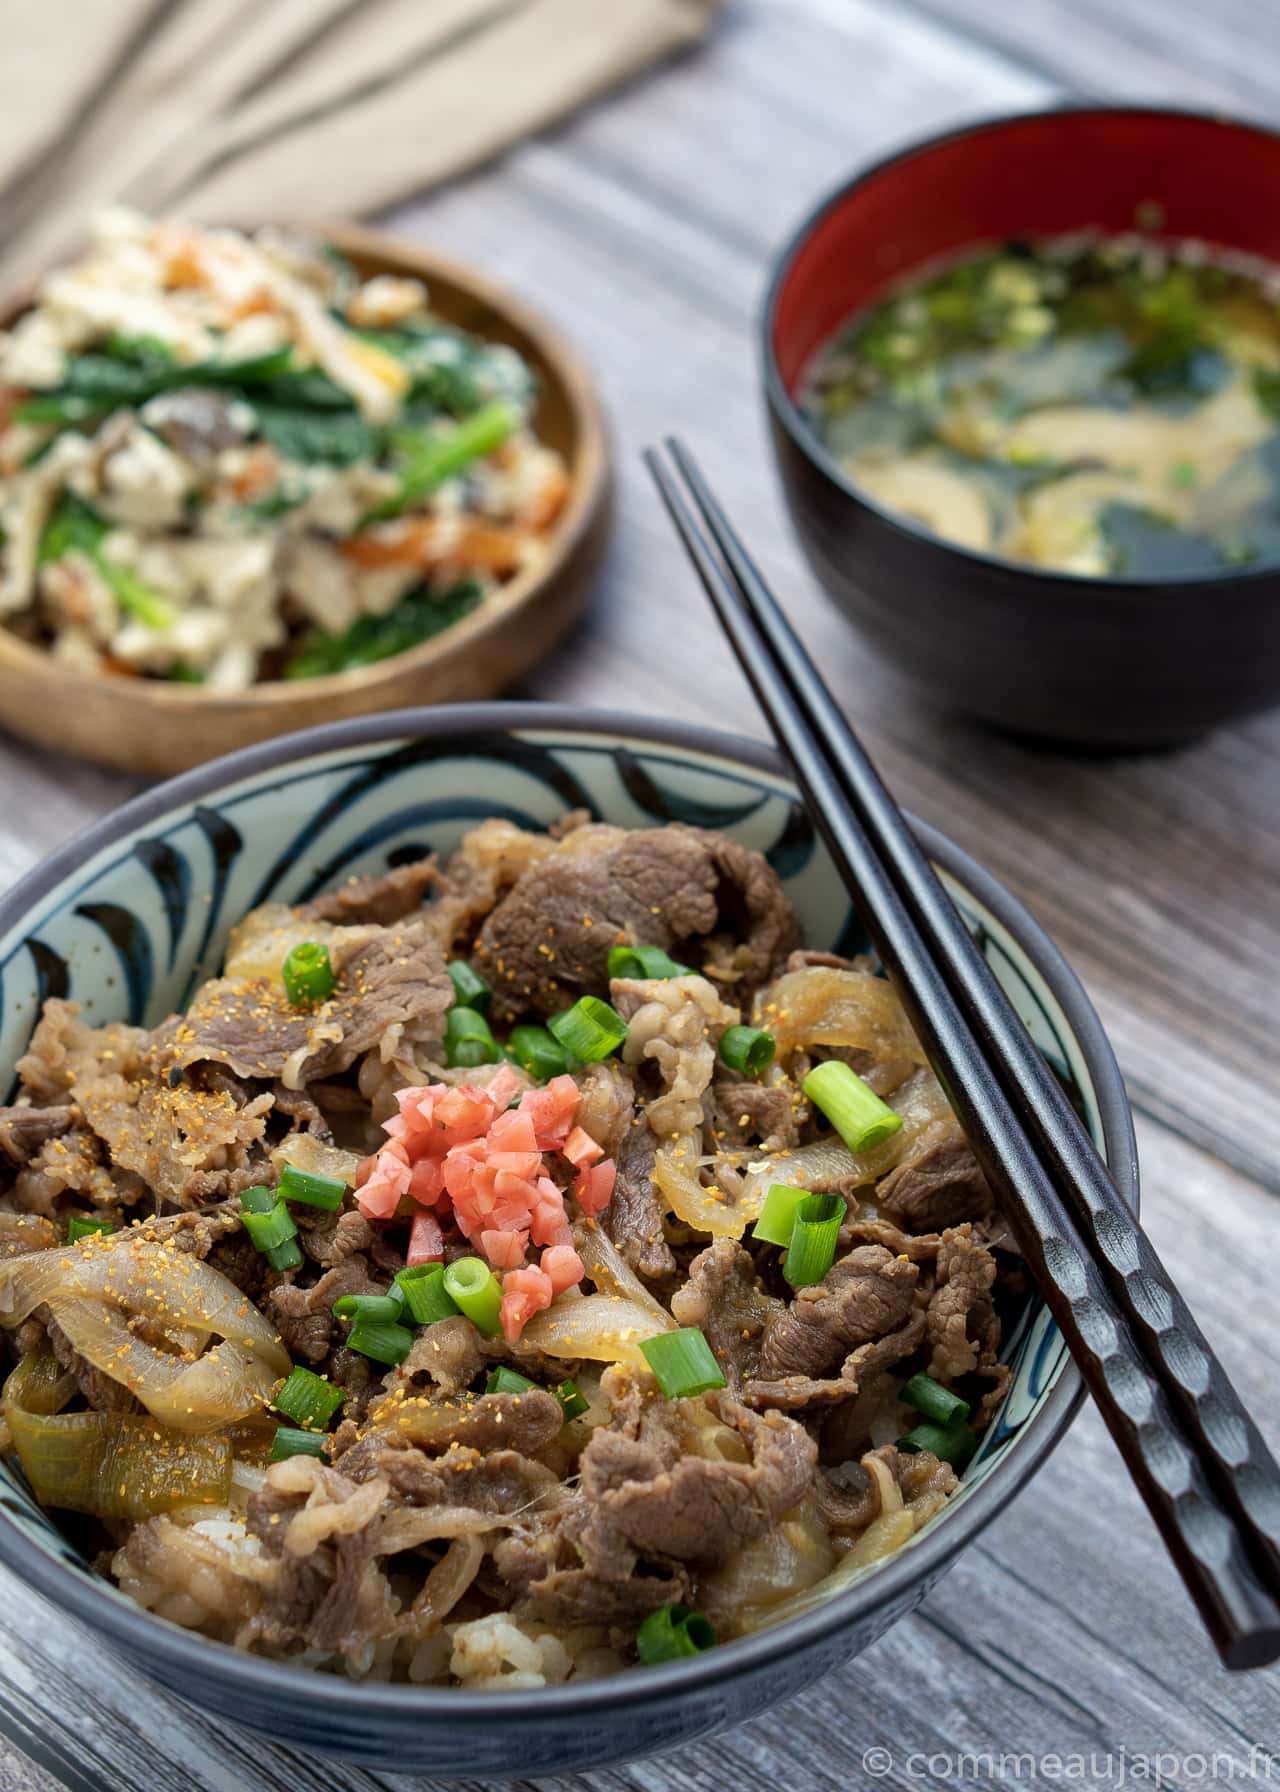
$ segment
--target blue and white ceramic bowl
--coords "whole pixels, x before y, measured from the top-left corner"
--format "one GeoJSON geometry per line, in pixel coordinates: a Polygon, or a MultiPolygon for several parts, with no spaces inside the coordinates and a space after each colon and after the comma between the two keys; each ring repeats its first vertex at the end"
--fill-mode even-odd
{"type": "MultiPolygon", "coordinates": [[[[492,814],[537,828],[573,807],[630,827],[680,820],[722,829],[766,853],[796,903],[807,943],[852,953],[863,941],[844,892],[776,756],[759,745],[681,725],[532,705],[484,705],[402,712],[340,723],[239,752],[154,789],[87,830],[24,880],[0,904],[0,1067],[7,1086],[45,996],[71,996],[91,1021],[159,1022],[216,968],[231,924],[268,897],[297,902],[354,873],[372,872],[431,850],[446,854],[473,823],[492,814]]],[[[1033,1301],[1005,1345],[1013,1376],[1008,1397],[953,1501],[899,1553],[803,1616],[695,1659],[578,1685],[496,1694],[347,1680],[242,1654],[144,1613],[89,1568],[32,1500],[16,1469],[0,1468],[0,1560],[174,1691],[283,1740],[390,1768],[478,1778],[566,1771],[657,1751],[756,1713],[866,1646],[920,1601],[957,1554],[1035,1473],[1070,1423],[1083,1389],[1046,1309],[1033,1301]]],[[[1077,980],[1026,910],[941,834],[922,826],[919,832],[1010,998],[1081,1110],[1129,1202],[1137,1204],[1137,1171],[1131,1117],[1113,1053],[1077,980]]]]}

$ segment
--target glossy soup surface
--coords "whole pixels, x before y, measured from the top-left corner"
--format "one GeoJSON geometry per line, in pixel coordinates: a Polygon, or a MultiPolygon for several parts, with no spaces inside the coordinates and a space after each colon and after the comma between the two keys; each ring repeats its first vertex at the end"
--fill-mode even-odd
{"type": "Polygon", "coordinates": [[[828,449],[869,497],[961,546],[1074,574],[1163,577],[1280,561],[1280,273],[1254,264],[1217,262],[1193,245],[1170,249],[1136,238],[1085,241],[1078,238],[982,250],[907,286],[857,316],[817,357],[802,402],[828,449]]]}

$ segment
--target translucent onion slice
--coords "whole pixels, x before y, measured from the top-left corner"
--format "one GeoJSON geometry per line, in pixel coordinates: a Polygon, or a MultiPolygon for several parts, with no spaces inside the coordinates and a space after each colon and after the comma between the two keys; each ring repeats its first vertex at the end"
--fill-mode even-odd
{"type": "Polygon", "coordinates": [[[755,1606],[742,1613],[738,1626],[740,1633],[747,1634],[786,1621],[825,1604],[874,1564],[896,1553],[914,1535],[915,1523],[911,1510],[905,1507],[896,1511],[882,1514],[873,1520],[831,1571],[810,1588],[799,1592],[770,1607],[755,1606]]]}
{"type": "Polygon", "coordinates": [[[92,1296],[53,1296],[48,1299],[49,1309],[78,1352],[97,1368],[129,1389],[157,1419],[179,1431],[195,1433],[217,1430],[247,1417],[267,1404],[280,1378],[275,1368],[237,1343],[223,1338],[193,1360],[157,1348],[131,1331],[129,1320],[121,1309],[92,1296]]]}
{"type": "Polygon", "coordinates": [[[864,972],[826,967],[811,967],[788,973],[761,993],[755,1004],[755,1024],[771,1031],[776,1041],[778,1058],[785,1058],[792,1050],[811,1045],[840,1046],[869,1051],[880,1061],[903,1058],[922,1066],[927,1062],[892,986],[883,979],[864,972]]]}
{"type": "Polygon", "coordinates": [[[158,1513],[195,1505],[226,1506],[231,1484],[232,1449],[226,1438],[200,1438],[159,1430],[154,1420],[131,1414],[92,1412],[53,1415],[33,1413],[11,1404],[5,1413],[23,1470],[40,1505],[87,1513],[100,1518],[139,1522],[158,1513]]]}
{"type": "Polygon", "coordinates": [[[576,1247],[588,1276],[600,1293],[620,1297],[651,1313],[664,1330],[672,1328],[675,1322],[667,1311],[638,1278],[599,1223],[595,1223],[578,1227],[575,1237],[576,1247]]]}
{"type": "Polygon", "coordinates": [[[335,1178],[353,1186],[356,1173],[362,1160],[358,1154],[324,1142],[308,1132],[294,1132],[287,1137],[269,1154],[277,1173],[287,1164],[303,1172],[335,1178]]]}
{"type": "Polygon", "coordinates": [[[750,1219],[754,1217],[741,1202],[735,1202],[717,1186],[703,1187],[698,1178],[699,1150],[697,1142],[690,1135],[681,1135],[657,1151],[653,1179],[670,1210],[683,1222],[698,1231],[717,1237],[737,1238],[742,1235],[750,1219]]]}
{"type": "Polygon", "coordinates": [[[288,1374],[291,1363],[277,1333],[237,1286],[210,1265],[170,1245],[149,1239],[143,1230],[111,1235],[95,1234],[73,1247],[62,1247],[0,1262],[0,1325],[15,1327],[40,1303],[55,1298],[95,1297],[102,1303],[129,1310],[155,1327],[202,1338],[214,1335],[235,1343],[281,1376],[288,1374]]]}
{"type": "Polygon", "coordinates": [[[569,1358],[583,1358],[606,1362],[626,1362],[641,1368],[647,1367],[638,1343],[671,1328],[672,1321],[667,1316],[665,1325],[652,1308],[613,1295],[597,1294],[570,1300],[559,1299],[525,1325],[521,1340],[548,1354],[569,1358]]]}

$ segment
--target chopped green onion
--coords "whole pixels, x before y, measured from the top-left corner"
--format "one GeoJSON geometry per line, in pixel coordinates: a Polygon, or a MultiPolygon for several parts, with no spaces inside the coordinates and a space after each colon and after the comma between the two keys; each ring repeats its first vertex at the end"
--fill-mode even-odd
{"type": "Polygon", "coordinates": [[[798,1185],[776,1184],[769,1189],[759,1216],[753,1228],[752,1237],[760,1241],[785,1247],[790,1244],[795,1224],[797,1209],[809,1191],[798,1185]]]}
{"type": "Polygon", "coordinates": [[[458,1006],[481,1010],[486,1009],[491,994],[490,987],[465,960],[453,960],[446,967],[455,992],[455,1001],[458,1006]]]}
{"type": "Polygon", "coordinates": [[[808,1073],[803,1084],[804,1092],[828,1119],[852,1152],[863,1151],[886,1140],[902,1127],[902,1117],[891,1108],[844,1062],[834,1059],[821,1063],[808,1073]]]}
{"type": "Polygon", "coordinates": [[[774,1037],[768,1031],[743,1025],[735,1025],[726,1029],[719,1042],[719,1054],[723,1062],[733,1069],[754,1076],[759,1075],[772,1061],[776,1048],[774,1037]]]}
{"type": "Polygon", "coordinates": [[[297,1421],[299,1425],[323,1431],[345,1400],[345,1391],[311,1370],[300,1366],[295,1366],[277,1394],[273,1403],[277,1411],[297,1421]]]}
{"type": "Polygon", "coordinates": [[[695,1655],[714,1647],[719,1639],[714,1627],[706,1617],[682,1605],[674,1604],[662,1608],[650,1614],[636,1632],[636,1650],[641,1662],[650,1665],[695,1655]]]}
{"type": "Polygon", "coordinates": [[[275,1207],[277,1198],[275,1192],[264,1185],[254,1185],[242,1191],[240,1197],[242,1210],[247,1213],[256,1213],[261,1214],[270,1213],[275,1207]]]}
{"type": "Polygon", "coordinates": [[[464,1315],[485,1335],[496,1335],[499,1330],[501,1287],[488,1265],[477,1257],[463,1257],[448,1265],[443,1272],[443,1288],[464,1315]]]}
{"type": "Polygon", "coordinates": [[[68,1220],[67,1243],[75,1243],[89,1235],[110,1233],[114,1230],[113,1223],[103,1218],[92,1218],[84,1216],[73,1216],[68,1220]]]}
{"type": "Polygon", "coordinates": [[[521,421],[517,412],[508,404],[496,400],[459,422],[451,432],[406,438],[407,455],[400,468],[398,492],[364,517],[359,526],[411,509],[448,479],[465,469],[472,462],[490,454],[506,440],[521,421]]]}
{"type": "Polygon", "coordinates": [[[270,1450],[270,1460],[275,1463],[297,1455],[308,1455],[321,1458],[326,1457],[330,1440],[329,1433],[278,1426],[270,1450]]]}
{"type": "Polygon", "coordinates": [[[944,1427],[969,1418],[970,1410],[969,1403],[922,1371],[914,1375],[906,1382],[901,1391],[902,1400],[920,1412],[928,1419],[944,1427]]]}
{"type": "Polygon", "coordinates": [[[328,947],[323,942],[307,941],[294,946],[286,956],[281,967],[281,977],[289,1000],[295,1007],[327,1001],[333,994],[335,983],[328,947]]]}
{"type": "Polygon", "coordinates": [[[281,1272],[296,1269],[303,1263],[303,1254],[295,1238],[286,1241],[280,1245],[267,1249],[264,1254],[270,1266],[275,1270],[281,1272]]]}
{"type": "Polygon", "coordinates": [[[510,1055],[531,1077],[540,1082],[547,1082],[568,1070],[569,1060],[565,1050],[544,1026],[525,1024],[512,1029],[508,1042],[510,1055]]]}
{"type": "Polygon", "coordinates": [[[438,1263],[407,1266],[397,1274],[394,1285],[400,1288],[411,1316],[416,1323],[425,1325],[457,1314],[461,1310],[444,1288],[444,1268],[438,1263]]]}
{"type": "Polygon", "coordinates": [[[589,1411],[589,1402],[571,1378],[563,1381],[555,1386],[552,1391],[561,1403],[566,1421],[572,1420],[589,1411]]]}
{"type": "Polygon", "coordinates": [[[333,1302],[332,1311],[336,1317],[345,1319],[377,1321],[398,1319],[403,1303],[387,1295],[360,1295],[348,1294],[340,1297],[333,1302]]]}
{"type": "Polygon", "coordinates": [[[281,1172],[276,1192],[278,1197],[286,1201],[299,1203],[334,1212],[339,1210],[347,1192],[347,1184],[343,1180],[302,1170],[286,1162],[281,1172]]]}
{"type": "Polygon", "coordinates": [[[609,979],[664,980],[693,974],[691,967],[675,962],[663,949],[647,946],[614,946],[608,953],[607,967],[609,979]]]}
{"type": "Polygon", "coordinates": [[[664,1395],[671,1400],[726,1386],[725,1376],[701,1329],[688,1327],[665,1332],[641,1341],[639,1346],[664,1395]]]}
{"type": "Polygon", "coordinates": [[[500,1365],[491,1371],[487,1379],[485,1390],[488,1394],[503,1393],[516,1395],[537,1390],[538,1384],[505,1365],[500,1365]]]}
{"type": "Polygon", "coordinates": [[[782,1263],[782,1274],[791,1287],[800,1288],[821,1282],[834,1262],[839,1232],[847,1212],[845,1201],[835,1194],[813,1194],[805,1197],[798,1205],[792,1236],[782,1263]]]}
{"type": "Polygon", "coordinates": [[[584,996],[569,1009],[548,1020],[548,1029],[565,1050],[583,1063],[601,1061],[621,1046],[627,1037],[627,1025],[607,1002],[592,996],[584,996]]]}
{"type": "Polygon", "coordinates": [[[474,1008],[456,1005],[447,1013],[445,1027],[446,1063],[451,1067],[472,1067],[497,1061],[498,1050],[487,1022],[474,1008]]]}
{"type": "Polygon", "coordinates": [[[977,1449],[978,1439],[973,1427],[964,1420],[957,1420],[945,1426],[930,1422],[921,1423],[897,1441],[897,1450],[910,1454],[928,1451],[958,1470],[964,1467],[977,1449]]]}
{"type": "Polygon", "coordinates": [[[414,1335],[407,1327],[391,1320],[372,1318],[362,1314],[354,1321],[346,1340],[348,1347],[372,1359],[391,1366],[398,1365],[408,1354],[413,1345],[414,1335]]]}
{"type": "Polygon", "coordinates": [[[283,1202],[277,1200],[269,1212],[253,1211],[242,1211],[242,1223],[257,1249],[263,1252],[286,1243],[296,1237],[297,1227],[283,1202]]]}

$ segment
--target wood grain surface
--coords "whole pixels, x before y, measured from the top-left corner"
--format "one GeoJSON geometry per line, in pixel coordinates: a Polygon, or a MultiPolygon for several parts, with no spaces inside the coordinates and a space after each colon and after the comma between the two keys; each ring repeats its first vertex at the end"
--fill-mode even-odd
{"type": "MultiPolygon", "coordinates": [[[[393,215],[389,223],[449,254],[478,261],[556,320],[597,369],[609,407],[621,480],[617,528],[593,608],[576,636],[530,679],[522,695],[684,716],[758,735],[764,730],[637,464],[640,448],[673,428],[694,445],[901,798],[992,868],[1035,910],[1079,970],[1111,1033],[1139,1115],[1145,1211],[1157,1244],[1275,1446],[1280,1333],[1273,1268],[1280,1211],[1280,713],[1163,758],[1077,759],[1021,747],[921,705],[866,656],[800,566],[769,461],[758,383],[755,323],[768,256],[817,195],[857,164],[925,132],[989,112],[1052,103],[1066,91],[1216,104],[1265,116],[1280,85],[1280,7],[1272,0],[1029,0],[736,0],[712,44],[476,175],[393,215]]],[[[987,1785],[1055,1777],[1042,1756],[1079,1757],[1075,1784],[1280,1784],[1280,1674],[1230,1677],[1218,1667],[1100,1424],[1087,1410],[1034,1487],[984,1535],[916,1615],[811,1693],[714,1743],[559,1786],[589,1792],[727,1792],[917,1784],[987,1785]]],[[[0,1666],[0,1789],[64,1784],[139,1792],[337,1792],[413,1785],[274,1749],[138,1686],[134,1676],[4,1574],[0,1666]]],[[[1,742],[0,878],[9,879],[133,788],[128,781],[1,742]]]]}

